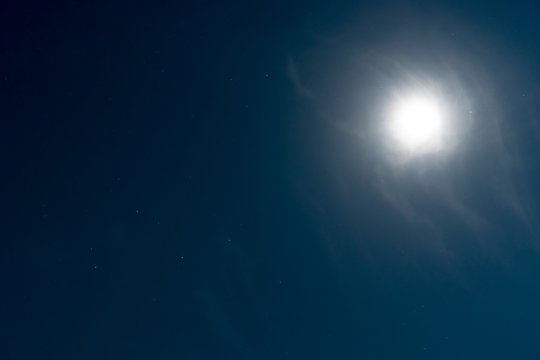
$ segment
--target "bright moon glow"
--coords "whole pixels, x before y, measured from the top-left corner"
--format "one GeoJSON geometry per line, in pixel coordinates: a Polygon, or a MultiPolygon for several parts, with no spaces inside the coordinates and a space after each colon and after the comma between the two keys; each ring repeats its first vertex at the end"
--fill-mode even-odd
{"type": "Polygon", "coordinates": [[[429,99],[421,98],[413,98],[402,102],[397,105],[391,115],[390,124],[390,130],[395,139],[404,147],[413,152],[422,152],[439,150],[443,125],[443,118],[441,110],[436,102],[429,99]]]}

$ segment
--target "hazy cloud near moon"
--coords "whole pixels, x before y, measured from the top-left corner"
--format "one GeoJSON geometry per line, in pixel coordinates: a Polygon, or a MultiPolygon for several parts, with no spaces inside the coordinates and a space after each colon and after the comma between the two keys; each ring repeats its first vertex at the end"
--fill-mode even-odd
{"type": "Polygon", "coordinates": [[[400,214],[404,223],[425,228],[431,237],[435,234],[444,245],[451,224],[457,223],[470,232],[495,232],[502,217],[528,230],[537,226],[533,205],[526,194],[531,186],[526,177],[528,164],[520,145],[524,137],[538,138],[536,119],[530,115],[536,113],[533,102],[523,103],[520,84],[526,77],[526,70],[516,64],[521,62],[496,40],[446,18],[414,22],[423,25],[414,27],[408,22],[406,32],[401,29],[406,21],[382,19],[373,20],[345,26],[345,31],[323,36],[316,35],[318,46],[295,55],[295,61],[288,59],[288,74],[299,96],[305,99],[313,114],[313,125],[334,130],[320,138],[326,151],[333,154],[319,161],[334,161],[334,184],[343,195],[341,204],[360,202],[366,193],[377,193],[380,203],[400,214]],[[392,150],[379,127],[393,94],[417,90],[432,91],[443,98],[451,112],[452,135],[445,151],[435,154],[407,158],[392,150]],[[382,29],[376,42],[363,40],[362,33],[374,29],[382,29]],[[344,145],[356,151],[356,156],[345,155],[344,145]],[[507,69],[506,75],[502,75],[500,69],[507,69]],[[393,25],[384,28],[384,23],[393,25]]]}
{"type": "Polygon", "coordinates": [[[303,83],[298,72],[293,58],[289,57],[287,65],[287,72],[289,77],[293,83],[296,91],[303,97],[310,99],[313,99],[313,95],[310,89],[306,88],[303,83]]]}

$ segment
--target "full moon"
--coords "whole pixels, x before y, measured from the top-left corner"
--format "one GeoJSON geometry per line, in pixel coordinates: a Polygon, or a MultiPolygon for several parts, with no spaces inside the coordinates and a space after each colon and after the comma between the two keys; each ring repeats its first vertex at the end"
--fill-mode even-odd
{"type": "Polygon", "coordinates": [[[389,126],[391,134],[398,144],[406,150],[413,153],[423,153],[436,151],[440,149],[444,122],[443,124],[444,117],[439,104],[433,99],[421,97],[413,97],[408,99],[404,99],[395,105],[391,112],[389,126]]]}

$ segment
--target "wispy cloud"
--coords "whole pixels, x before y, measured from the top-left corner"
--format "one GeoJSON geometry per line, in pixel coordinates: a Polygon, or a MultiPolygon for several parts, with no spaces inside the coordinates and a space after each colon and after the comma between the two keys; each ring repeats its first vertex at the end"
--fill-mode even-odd
{"type": "Polygon", "coordinates": [[[313,91],[306,87],[302,80],[294,60],[293,57],[289,57],[287,64],[287,72],[298,94],[303,97],[310,99],[314,98],[313,91]]]}

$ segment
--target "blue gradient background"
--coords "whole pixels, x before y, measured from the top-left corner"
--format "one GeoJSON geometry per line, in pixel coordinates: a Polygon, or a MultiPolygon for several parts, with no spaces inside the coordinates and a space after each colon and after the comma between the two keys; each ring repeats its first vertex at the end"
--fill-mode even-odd
{"type": "Polygon", "coordinates": [[[0,159],[1,163],[0,358],[10,359],[539,359],[540,329],[539,178],[540,8],[532,2],[306,2],[83,2],[42,2],[14,1],[0,4],[0,159]],[[399,162],[381,144],[385,140],[374,130],[391,89],[409,83],[437,85],[448,96],[461,119],[467,119],[453,151],[399,162]]]}

